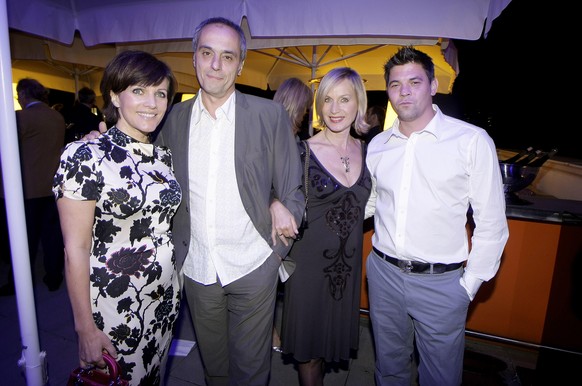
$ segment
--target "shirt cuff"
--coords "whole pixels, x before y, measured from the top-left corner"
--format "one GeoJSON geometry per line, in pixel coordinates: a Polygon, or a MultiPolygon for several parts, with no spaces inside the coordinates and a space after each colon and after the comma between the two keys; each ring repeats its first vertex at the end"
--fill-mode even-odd
{"type": "Polygon", "coordinates": [[[465,271],[463,275],[460,279],[460,284],[466,291],[471,301],[474,299],[478,290],[483,282],[484,281],[472,275],[465,271]]]}

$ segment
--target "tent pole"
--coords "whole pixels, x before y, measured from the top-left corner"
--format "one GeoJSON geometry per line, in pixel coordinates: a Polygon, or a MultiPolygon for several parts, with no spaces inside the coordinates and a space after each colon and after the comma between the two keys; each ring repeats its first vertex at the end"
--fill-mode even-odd
{"type": "Polygon", "coordinates": [[[2,97],[0,104],[0,148],[1,164],[7,166],[2,168],[6,209],[8,223],[14,281],[20,326],[22,347],[22,356],[17,365],[25,367],[27,386],[41,386],[47,383],[45,360],[45,352],[40,352],[38,332],[34,298],[24,210],[19,150],[14,109],[14,100],[12,92],[12,76],[6,0],[0,0],[0,26],[6,26],[0,28],[0,93],[2,97]]]}
{"type": "Polygon", "coordinates": [[[75,96],[77,100],[78,99],[79,85],[79,72],[77,68],[75,66],[74,75],[75,92],[75,96]]]}
{"type": "MultiPolygon", "coordinates": [[[[316,45],[312,45],[312,49],[311,72],[311,88],[313,96],[315,97],[315,84],[314,80],[316,76],[317,58],[317,49],[316,45]]],[[[309,135],[310,137],[314,135],[313,120],[314,115],[315,117],[314,107],[315,109],[315,98],[314,100],[313,107],[311,110],[309,122],[309,135]]]]}

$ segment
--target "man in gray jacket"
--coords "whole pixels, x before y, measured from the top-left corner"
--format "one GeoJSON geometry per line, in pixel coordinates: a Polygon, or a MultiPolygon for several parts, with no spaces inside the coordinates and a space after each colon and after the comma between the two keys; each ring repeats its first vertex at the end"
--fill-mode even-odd
{"type": "Polygon", "coordinates": [[[201,88],[195,98],[174,106],[156,139],[157,143],[170,147],[176,176],[183,190],[183,203],[174,219],[173,231],[178,269],[184,274],[184,286],[208,383],[212,385],[267,385],[269,381],[272,331],[279,266],[291,247],[291,243],[275,242],[271,234],[276,229],[279,238],[290,240],[294,237],[304,209],[304,198],[300,189],[302,173],[298,150],[290,128],[289,117],[281,105],[267,99],[243,94],[235,90],[235,78],[241,73],[246,55],[246,42],[243,31],[237,24],[222,18],[212,18],[203,22],[196,28],[193,41],[194,53],[193,62],[201,88]],[[284,226],[272,227],[269,207],[273,193],[295,216],[284,226]]]}

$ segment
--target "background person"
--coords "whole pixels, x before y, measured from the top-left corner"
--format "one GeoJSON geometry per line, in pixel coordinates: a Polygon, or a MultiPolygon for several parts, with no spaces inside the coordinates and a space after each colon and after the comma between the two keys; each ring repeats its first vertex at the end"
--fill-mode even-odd
{"type": "Polygon", "coordinates": [[[99,125],[104,119],[103,115],[96,105],[96,94],[90,87],[82,87],[77,94],[78,98],[71,110],[69,114],[67,114],[69,126],[66,131],[66,143],[68,143],[81,138],[85,135],[94,130],[99,130],[99,125]],[[93,112],[94,109],[96,113],[93,112]]]}
{"type": "Polygon", "coordinates": [[[269,207],[273,193],[290,211],[293,219],[277,230],[281,238],[294,236],[305,205],[301,189],[301,167],[298,150],[290,128],[289,117],[282,105],[267,99],[244,94],[235,90],[236,77],[241,73],[246,55],[246,41],[243,30],[229,19],[209,18],[196,27],[193,40],[193,62],[200,88],[196,98],[174,105],[157,139],[159,143],[169,146],[173,152],[176,175],[183,189],[184,200],[174,219],[177,264],[184,274],[184,286],[208,385],[268,385],[271,366],[272,334],[279,266],[291,247],[280,243],[274,244],[271,238],[272,227],[269,207]]]}
{"type": "MultiPolygon", "coordinates": [[[[29,254],[33,268],[38,251],[39,242],[42,244],[43,263],[45,273],[42,279],[51,292],[60,288],[63,278],[63,267],[64,263],[62,234],[60,230],[58,212],[51,189],[53,177],[58,165],[61,152],[63,145],[66,125],[63,116],[57,111],[48,105],[49,90],[44,87],[39,81],[29,78],[25,78],[18,81],[16,89],[17,93],[17,99],[23,110],[16,111],[16,119],[20,152],[20,156],[29,254]]],[[[9,272],[7,282],[0,290],[0,295],[9,295],[14,294],[14,284],[13,273],[9,272]]]]}
{"type": "Polygon", "coordinates": [[[369,144],[372,138],[378,134],[383,131],[384,123],[386,114],[386,110],[384,107],[377,105],[373,105],[367,109],[366,116],[366,122],[368,122],[370,126],[368,132],[360,136],[352,129],[352,135],[357,138],[362,139],[368,144],[369,144]]]}
{"type": "Polygon", "coordinates": [[[181,190],[174,176],[171,155],[168,149],[151,144],[150,137],[164,116],[175,91],[176,82],[169,67],[150,54],[139,51],[125,51],[118,55],[106,66],[101,83],[105,114],[116,124],[99,138],[86,142],[77,141],[68,145],[62,155],[53,188],[60,214],[65,243],[67,285],[79,341],[79,358],[81,366],[92,364],[103,366],[102,350],[116,357],[121,365],[124,379],[130,380],[130,385],[159,385],[163,377],[165,364],[172,338],[172,330],[179,311],[180,293],[170,223],[181,199],[181,190]]]}
{"type": "Polygon", "coordinates": [[[367,144],[369,144],[372,138],[383,131],[386,114],[386,110],[383,106],[375,105],[368,108],[366,115],[366,120],[370,125],[370,129],[365,135],[364,139],[367,144]]]}
{"type": "Polygon", "coordinates": [[[305,117],[309,110],[313,102],[313,93],[311,89],[298,78],[289,78],[284,81],[276,91],[274,95],[273,100],[282,104],[289,115],[292,126],[292,131],[297,141],[299,141],[299,137],[305,117]]]}
{"type": "Polygon", "coordinates": [[[398,117],[390,129],[377,135],[370,143],[366,161],[375,183],[366,212],[367,216],[374,215],[373,249],[367,260],[367,271],[370,313],[376,352],[376,366],[375,377],[377,385],[411,385],[412,359],[415,342],[419,355],[419,385],[461,385],[462,377],[467,310],[481,283],[490,279],[496,274],[508,235],[504,193],[495,144],[484,129],[445,115],[431,102],[439,84],[434,75],[434,64],[428,55],[411,47],[404,47],[386,62],[385,71],[388,97],[398,117]],[[471,207],[475,226],[470,251],[466,232],[467,213],[471,207]]]}
{"type": "MultiPolygon", "coordinates": [[[[364,211],[371,189],[371,178],[365,164],[366,144],[350,135],[351,126],[359,134],[365,133],[369,126],[364,120],[367,103],[366,93],[361,77],[351,68],[342,67],[331,70],[322,79],[315,97],[319,127],[325,128],[306,141],[311,151],[309,163],[308,209],[308,225],[301,240],[296,241],[288,255],[297,262],[295,271],[285,283],[283,318],[281,335],[283,352],[290,354],[298,361],[299,382],[301,386],[323,386],[325,362],[346,362],[358,348],[360,328],[360,301],[364,211]]],[[[302,162],[306,162],[306,148],[300,143],[302,162]]],[[[272,205],[281,205],[275,201],[272,205]]]]}
{"type": "MultiPolygon", "coordinates": [[[[282,104],[289,115],[292,126],[292,131],[297,141],[300,140],[299,134],[301,130],[304,119],[313,102],[313,91],[298,78],[289,78],[284,81],[277,90],[274,95],[273,100],[282,104]]],[[[273,330],[273,350],[277,352],[282,352],[280,336],[275,324],[273,330]]],[[[280,282],[278,291],[284,289],[280,282]]]]}

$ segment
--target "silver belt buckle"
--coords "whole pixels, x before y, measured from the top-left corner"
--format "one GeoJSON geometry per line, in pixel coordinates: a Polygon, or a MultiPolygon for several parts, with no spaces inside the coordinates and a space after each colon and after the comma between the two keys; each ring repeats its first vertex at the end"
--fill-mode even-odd
{"type": "Polygon", "coordinates": [[[407,261],[399,260],[399,261],[398,265],[402,272],[409,273],[411,272],[413,268],[412,261],[407,261]]]}

